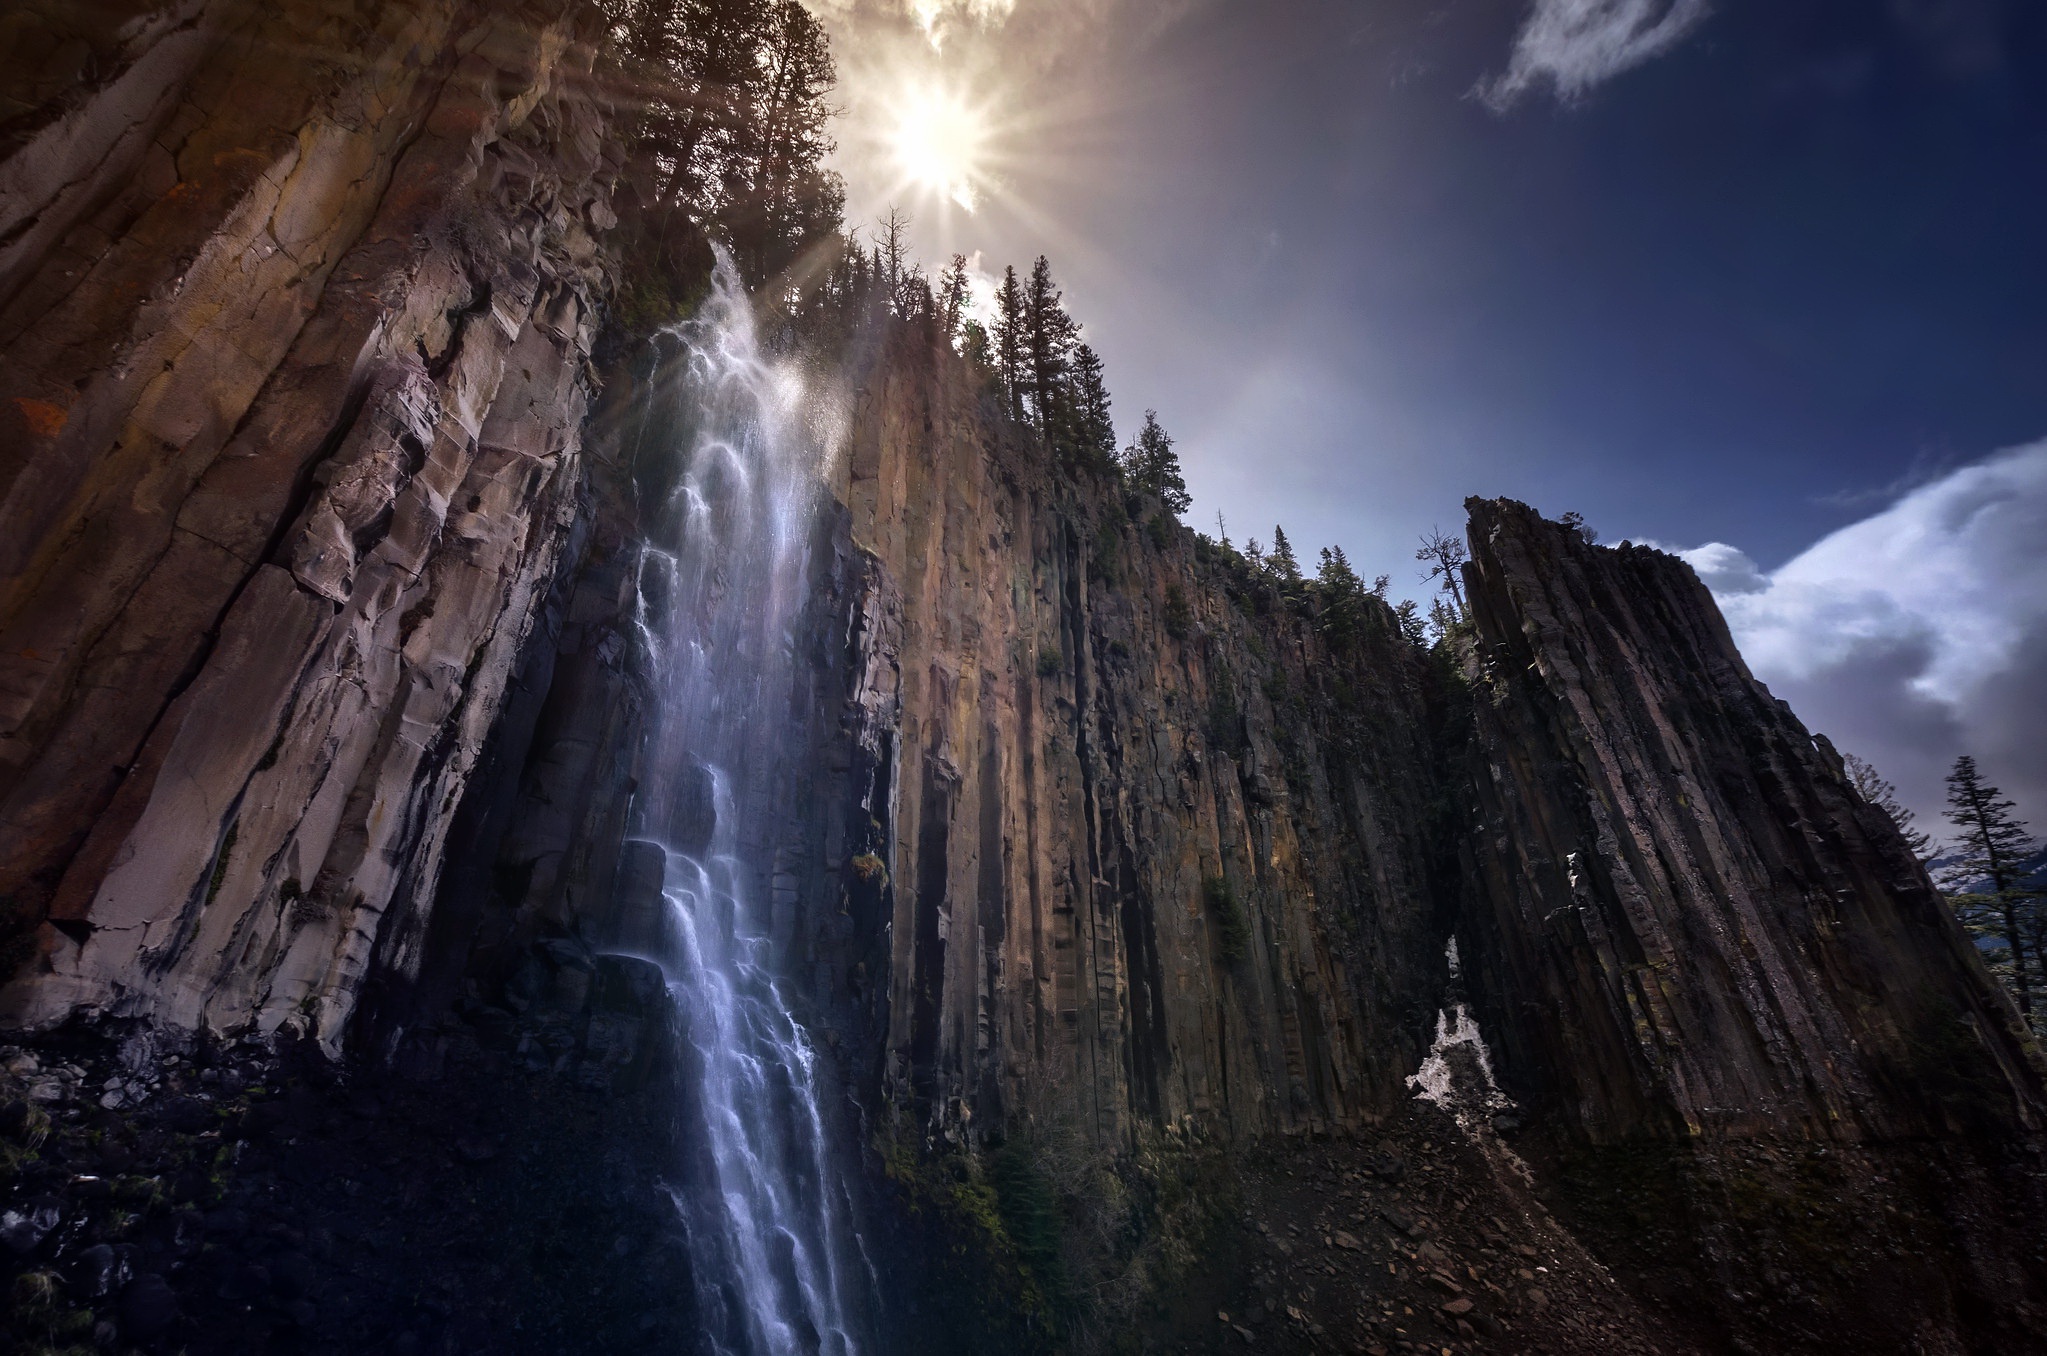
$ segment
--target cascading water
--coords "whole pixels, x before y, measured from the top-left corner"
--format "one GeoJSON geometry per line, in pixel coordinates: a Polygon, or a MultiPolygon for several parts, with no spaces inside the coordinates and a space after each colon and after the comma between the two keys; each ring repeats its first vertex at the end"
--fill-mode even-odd
{"type": "Polygon", "coordinates": [[[763,905],[771,877],[772,780],[787,722],[794,626],[801,608],[806,549],[829,446],[799,370],[761,354],[752,313],[729,258],[720,251],[712,294],[697,318],[676,329],[660,388],[682,461],[641,480],[656,487],[639,579],[639,623],[656,701],[649,769],[638,810],[640,835],[665,847],[666,932],[659,954],[680,1014],[687,1156],[672,1190],[687,1229],[705,1333],[719,1356],[855,1356],[871,1290],[843,1183],[834,1170],[818,1088],[816,1051],[783,999],[763,905]]]}

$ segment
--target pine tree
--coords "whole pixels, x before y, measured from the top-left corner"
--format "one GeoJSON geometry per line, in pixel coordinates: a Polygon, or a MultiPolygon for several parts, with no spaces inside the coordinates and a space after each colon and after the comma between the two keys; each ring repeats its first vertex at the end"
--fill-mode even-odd
{"type": "Polygon", "coordinates": [[[1003,280],[996,294],[997,313],[992,337],[997,371],[1014,420],[1020,425],[1025,423],[1029,340],[1023,291],[1014,267],[1006,267],[1003,280]]]}
{"type": "Polygon", "coordinates": [[[1067,398],[1062,402],[1067,416],[1060,441],[1062,454],[1074,464],[1096,471],[1106,470],[1115,464],[1115,434],[1101,360],[1090,346],[1081,343],[1073,351],[1069,376],[1067,398]]]}
{"type": "Polygon", "coordinates": [[[1896,827],[1908,848],[1923,866],[1932,858],[1937,849],[1931,835],[1915,827],[1915,814],[1898,800],[1895,786],[1881,776],[1869,762],[1851,753],[1843,757],[1850,784],[1866,803],[1885,812],[1896,827]]]}
{"type": "Polygon", "coordinates": [[[1340,546],[1324,547],[1320,552],[1317,582],[1333,595],[1352,595],[1364,592],[1363,585],[1340,546]]]}
{"type": "Polygon", "coordinates": [[[825,100],[837,77],[823,25],[795,0],[727,0],[704,8],[749,15],[751,50],[742,57],[738,81],[713,95],[728,111],[729,122],[720,131],[714,213],[750,281],[758,283],[781,272],[808,246],[836,230],[844,204],[843,184],[823,163],[835,147],[827,129],[834,111],[825,100]]]}
{"type": "Polygon", "coordinates": [[[938,292],[939,320],[942,332],[949,345],[960,336],[969,297],[969,284],[966,256],[955,252],[941,278],[938,292]]]}
{"type": "Polygon", "coordinates": [[[1282,585],[1290,587],[1300,584],[1302,578],[1296,557],[1282,527],[1276,526],[1274,532],[1274,542],[1266,564],[1268,568],[1282,585]]]}
{"type": "Polygon", "coordinates": [[[1320,554],[1317,587],[1323,602],[1319,623],[1321,630],[1337,646],[1347,645],[1356,638],[1362,627],[1366,590],[1340,546],[1323,548],[1320,554]]]}
{"type": "Polygon", "coordinates": [[[1024,294],[1029,409],[1040,437],[1050,443],[1061,430],[1067,419],[1063,400],[1071,352],[1078,338],[1078,327],[1063,308],[1061,292],[1055,287],[1047,258],[1041,254],[1034,263],[1024,294]]]}
{"type": "Polygon", "coordinates": [[[995,371],[997,363],[994,347],[986,327],[978,320],[969,319],[962,323],[961,330],[960,352],[965,359],[976,368],[995,371]]]}
{"type": "Polygon", "coordinates": [[[844,184],[824,163],[832,151],[828,97],[837,77],[823,29],[797,0],[607,0],[602,7],[611,42],[602,78],[620,91],[618,136],[625,148],[624,200],[638,205],[621,240],[630,287],[626,307],[655,306],[658,320],[694,286],[703,237],[724,239],[750,285],[783,275],[800,259],[828,249],[841,224],[844,184]]]}
{"type": "Polygon", "coordinates": [[[1416,602],[1411,599],[1403,599],[1395,609],[1396,621],[1403,637],[1412,645],[1421,646],[1427,644],[1427,625],[1416,602]]]}
{"type": "Polygon", "coordinates": [[[1126,477],[1135,488],[1157,496],[1171,513],[1177,516],[1186,512],[1192,501],[1187,489],[1172,439],[1158,423],[1155,411],[1146,410],[1143,426],[1133,443],[1125,450],[1123,463],[1126,477]]]}
{"type": "Polygon", "coordinates": [[[2029,963],[2025,933],[2041,930],[2039,891],[2024,888],[2024,863],[2039,847],[2015,813],[2016,805],[1982,778],[1972,756],[1959,756],[1946,779],[1948,808],[1946,816],[1958,830],[1955,856],[1944,874],[1957,915],[1974,932],[2000,931],[2007,951],[2014,993],[2022,1012],[2030,1018],[2033,1010],[2032,993],[2041,959],[2037,945],[2029,963]]]}
{"type": "Polygon", "coordinates": [[[1450,636],[1462,619],[1462,610],[1439,594],[1430,602],[1429,627],[1434,639],[1440,641],[1450,636]]]}

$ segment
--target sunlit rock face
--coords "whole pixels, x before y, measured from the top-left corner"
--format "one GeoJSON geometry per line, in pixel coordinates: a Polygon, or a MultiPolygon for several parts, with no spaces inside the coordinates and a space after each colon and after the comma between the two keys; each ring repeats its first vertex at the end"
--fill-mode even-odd
{"type": "Polygon", "coordinates": [[[1008,1118],[1069,1121],[1110,1151],[1169,1125],[1222,1138],[1358,1124],[1397,1100],[1427,1041],[1443,948],[1442,882],[1429,834],[1433,789],[1428,662],[1374,603],[1354,645],[1335,652],[1309,618],[1262,585],[1231,601],[1221,566],[1198,559],[1193,533],[1161,521],[1159,503],[1059,466],[1000,427],[994,399],[959,362],[901,339],[861,380],[840,477],[835,627],[822,648],[846,669],[820,696],[844,712],[821,752],[825,768],[848,767],[797,859],[815,864],[808,954],[869,1030],[880,1088],[910,1129],[956,1139],[1000,1131],[1008,1118]]]}
{"type": "Polygon", "coordinates": [[[372,968],[415,969],[450,823],[578,513],[576,493],[589,354],[606,279],[594,240],[610,224],[606,152],[586,81],[592,54],[564,7],[477,7],[448,2],[414,5],[193,4],[133,23],[116,6],[21,14],[5,57],[9,90],[41,89],[21,71],[45,51],[96,47],[95,84],[50,90],[0,174],[0,403],[9,451],[0,490],[0,873],[13,964],[34,953],[4,1001],[11,1021],[45,1022],[81,1008],[217,1027],[300,1025],[336,1049],[372,968]]]}

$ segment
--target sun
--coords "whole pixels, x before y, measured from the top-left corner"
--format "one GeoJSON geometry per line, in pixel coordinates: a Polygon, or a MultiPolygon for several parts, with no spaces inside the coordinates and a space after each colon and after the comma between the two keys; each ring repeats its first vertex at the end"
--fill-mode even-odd
{"type": "Polygon", "coordinates": [[[896,106],[896,124],[891,143],[900,169],[913,183],[951,200],[969,213],[976,210],[987,142],[987,123],[981,114],[954,94],[931,86],[910,90],[896,106]]]}

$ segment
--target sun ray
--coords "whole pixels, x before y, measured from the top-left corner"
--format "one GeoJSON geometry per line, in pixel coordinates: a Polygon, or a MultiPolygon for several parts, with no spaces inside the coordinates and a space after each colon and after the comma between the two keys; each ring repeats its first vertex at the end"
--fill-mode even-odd
{"type": "Polygon", "coordinates": [[[909,88],[896,104],[892,148],[899,169],[911,183],[954,203],[969,213],[975,212],[982,193],[988,137],[987,121],[981,112],[950,91],[930,84],[909,88]]]}

